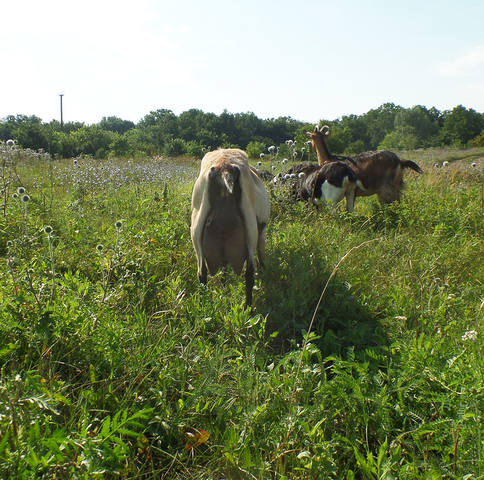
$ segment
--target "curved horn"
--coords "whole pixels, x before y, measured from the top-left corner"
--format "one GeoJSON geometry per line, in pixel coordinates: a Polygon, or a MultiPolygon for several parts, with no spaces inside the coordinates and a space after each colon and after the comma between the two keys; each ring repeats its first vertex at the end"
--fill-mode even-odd
{"type": "Polygon", "coordinates": [[[323,127],[322,125],[320,132],[325,135],[328,136],[329,136],[330,130],[328,125],[324,125],[323,127]]]}
{"type": "Polygon", "coordinates": [[[314,132],[319,132],[319,128],[318,125],[315,125],[314,130],[314,132]]]}

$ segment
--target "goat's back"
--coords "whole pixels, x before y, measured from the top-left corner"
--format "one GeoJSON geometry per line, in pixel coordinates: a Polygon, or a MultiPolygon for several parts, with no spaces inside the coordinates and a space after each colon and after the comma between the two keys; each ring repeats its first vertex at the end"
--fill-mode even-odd
{"type": "Polygon", "coordinates": [[[353,157],[357,167],[352,163],[347,164],[356,172],[358,177],[366,188],[366,192],[358,191],[358,195],[370,195],[378,191],[385,185],[393,185],[398,188],[400,184],[402,175],[402,168],[400,158],[394,153],[387,150],[381,151],[372,151],[359,154],[353,157]]]}

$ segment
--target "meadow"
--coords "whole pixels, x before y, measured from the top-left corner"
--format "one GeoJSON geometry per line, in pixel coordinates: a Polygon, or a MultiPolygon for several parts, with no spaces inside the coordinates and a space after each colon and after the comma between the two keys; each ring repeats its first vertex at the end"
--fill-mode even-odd
{"type": "MultiPolygon", "coordinates": [[[[407,171],[403,202],[382,208],[374,197],[357,199],[353,214],[289,201],[286,189],[269,184],[272,212],[267,231],[266,266],[257,273],[253,311],[243,310],[244,280],[229,271],[210,277],[206,288],[197,283],[195,254],[189,236],[191,191],[200,163],[188,158],[90,159],[51,160],[46,154],[1,146],[0,271],[0,478],[25,479],[420,479],[484,479],[484,375],[483,362],[484,270],[483,266],[484,150],[435,149],[404,152],[401,156],[418,162],[425,171],[421,176],[407,171]]],[[[265,157],[264,167],[277,173],[285,167],[278,159],[265,157]]]]}

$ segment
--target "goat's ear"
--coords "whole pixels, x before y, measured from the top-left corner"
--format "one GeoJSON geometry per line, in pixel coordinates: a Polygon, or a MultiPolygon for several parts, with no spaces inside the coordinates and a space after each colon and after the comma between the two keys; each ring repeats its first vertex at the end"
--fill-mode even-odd
{"type": "Polygon", "coordinates": [[[311,132],[307,131],[308,132],[305,132],[306,137],[311,138],[311,134],[312,136],[311,132]]]}

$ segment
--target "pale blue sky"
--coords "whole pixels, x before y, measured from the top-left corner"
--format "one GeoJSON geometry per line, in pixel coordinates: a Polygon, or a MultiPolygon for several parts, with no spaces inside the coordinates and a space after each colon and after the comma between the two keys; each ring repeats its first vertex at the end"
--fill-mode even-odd
{"type": "Polygon", "coordinates": [[[219,114],[225,109],[232,113],[252,111],[261,118],[288,116],[312,123],[320,119],[333,119],[349,114],[361,114],[388,101],[407,107],[419,104],[444,110],[460,104],[484,112],[484,0],[408,0],[401,2],[378,0],[277,0],[187,0],[183,1],[125,0],[18,0],[4,3],[1,8],[0,51],[2,70],[0,86],[0,119],[10,114],[34,114],[46,121],[59,118],[59,93],[64,93],[64,120],[94,123],[111,114],[136,122],[152,110],[167,108],[178,114],[192,107],[219,114]]]}

